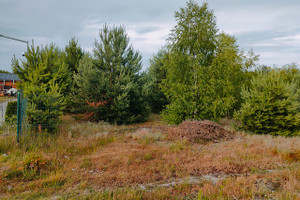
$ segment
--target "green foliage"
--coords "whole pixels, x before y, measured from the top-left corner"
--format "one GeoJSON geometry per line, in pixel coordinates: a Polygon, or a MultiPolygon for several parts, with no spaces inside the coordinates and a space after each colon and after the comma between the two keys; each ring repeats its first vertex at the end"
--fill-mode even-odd
{"type": "Polygon", "coordinates": [[[206,66],[212,61],[215,48],[216,48],[216,36],[217,32],[216,23],[212,11],[209,11],[206,4],[200,7],[196,3],[189,1],[186,8],[181,8],[180,12],[175,13],[177,24],[173,30],[169,39],[170,43],[169,47],[170,51],[164,67],[167,72],[166,79],[163,80],[163,88],[164,94],[172,101],[163,112],[163,117],[169,121],[177,124],[188,118],[198,118],[203,116],[198,116],[199,112],[197,107],[201,104],[199,96],[203,88],[201,83],[205,80],[204,73],[207,67],[201,67],[206,66]]]}
{"type": "Polygon", "coordinates": [[[103,29],[99,32],[100,41],[95,41],[94,52],[94,58],[88,55],[85,56],[80,62],[78,72],[74,78],[75,88],[77,95],[73,98],[82,110],[89,113],[89,117],[97,121],[102,120],[112,123],[119,123],[117,124],[130,123],[144,121],[148,116],[150,110],[143,92],[143,82],[140,75],[138,73],[141,68],[141,57],[139,53],[134,51],[132,47],[129,44],[129,39],[123,27],[114,27],[110,28],[105,25],[103,29]]]}
{"type": "Polygon", "coordinates": [[[56,189],[60,188],[67,182],[66,179],[57,179],[59,180],[54,180],[46,182],[43,182],[43,186],[47,188],[58,188],[56,189]]]}
{"type": "MultiPolygon", "coordinates": [[[[286,65],[285,65],[281,68],[276,70],[279,70],[281,75],[283,79],[284,80],[290,83],[294,81],[298,84],[300,81],[298,78],[300,73],[299,67],[300,66],[294,63],[286,65]]],[[[299,84],[298,86],[300,86],[299,84]]]]}
{"type": "MultiPolygon", "coordinates": [[[[296,77],[298,77],[300,73],[299,65],[292,63],[293,64],[288,64],[281,67],[271,67],[263,65],[256,68],[252,74],[253,76],[257,76],[262,73],[265,74],[269,73],[273,70],[274,70],[278,71],[283,79],[283,80],[288,82],[290,83],[294,81],[297,82],[300,80],[296,77]]],[[[299,84],[298,86],[300,86],[299,84]]]]}
{"type": "Polygon", "coordinates": [[[171,102],[162,113],[164,118],[169,121],[177,124],[186,119],[205,119],[216,120],[224,116],[232,116],[234,109],[239,108],[241,102],[240,93],[242,84],[247,81],[248,77],[245,72],[254,65],[257,58],[254,54],[250,52],[249,57],[238,49],[235,38],[224,33],[218,34],[215,17],[212,11],[208,9],[208,5],[205,3],[201,6],[190,0],[186,7],[175,13],[177,24],[174,28],[169,39],[168,52],[163,61],[163,67],[166,72],[166,75],[162,82],[161,86],[164,93],[171,102]]]}
{"type": "Polygon", "coordinates": [[[41,156],[34,154],[29,154],[24,157],[23,166],[23,172],[22,170],[23,178],[25,178],[27,180],[31,180],[35,178],[36,176],[40,175],[40,171],[43,167],[44,169],[45,163],[41,160],[41,156]]]}
{"type": "Polygon", "coordinates": [[[81,58],[82,58],[84,54],[82,49],[81,48],[78,44],[78,41],[75,40],[75,38],[72,38],[69,42],[69,43],[65,48],[65,62],[68,67],[69,71],[74,72],[72,73],[77,73],[78,71],[79,62],[81,58]]]}
{"type": "Polygon", "coordinates": [[[34,47],[33,43],[29,48],[29,45],[25,54],[25,60],[21,60],[21,64],[20,65],[19,60],[14,57],[12,63],[13,72],[16,73],[21,80],[19,86],[22,90],[27,83],[34,82],[38,86],[42,84],[50,85],[50,82],[59,86],[59,91],[63,96],[67,96],[70,91],[72,81],[71,80],[71,74],[67,66],[64,61],[64,56],[62,52],[58,47],[53,44],[45,47],[34,47]]]}
{"type": "Polygon", "coordinates": [[[27,48],[27,52],[25,55],[26,60],[21,60],[21,66],[15,57],[13,60],[13,71],[18,75],[21,80],[19,86],[24,92],[25,97],[27,97],[28,104],[26,112],[27,112],[28,122],[40,129],[41,128],[49,132],[53,132],[57,127],[59,121],[59,117],[64,109],[66,100],[71,88],[71,75],[66,65],[63,61],[63,53],[53,44],[45,47],[36,47],[32,46],[27,48]]]}
{"type": "Polygon", "coordinates": [[[164,62],[167,52],[166,50],[161,50],[156,54],[158,55],[154,55],[152,59],[150,59],[150,66],[147,73],[145,75],[145,93],[147,97],[149,104],[153,113],[160,113],[165,106],[169,103],[166,97],[163,93],[160,87],[161,84],[163,79],[166,78],[166,70],[163,68],[164,62]]]}
{"type": "MultiPolygon", "coordinates": [[[[84,55],[84,53],[82,49],[79,45],[77,40],[74,38],[72,38],[69,42],[69,43],[65,48],[63,61],[65,62],[69,72],[70,72],[72,78],[71,87],[72,88],[76,87],[73,80],[74,78],[74,74],[78,73],[79,62],[84,55]]],[[[69,112],[73,109],[72,108],[77,106],[72,99],[72,95],[70,94],[69,94],[65,97],[66,99],[66,107],[65,112],[69,112]]],[[[73,90],[74,95],[78,93],[76,92],[78,88],[77,88],[73,90]]]]}
{"type": "Polygon", "coordinates": [[[11,73],[5,70],[0,69],[0,73],[11,73]]]}
{"type": "Polygon", "coordinates": [[[16,123],[15,119],[16,121],[17,110],[17,101],[11,101],[13,102],[8,102],[6,110],[5,118],[5,122],[12,123],[10,122],[14,122],[16,123]]]}
{"type": "Polygon", "coordinates": [[[300,134],[300,103],[299,99],[300,91],[298,86],[293,82],[290,83],[284,79],[284,77],[279,70],[274,69],[269,71],[268,73],[259,73],[251,82],[251,88],[243,88],[242,93],[242,97],[244,101],[240,110],[236,114],[236,118],[241,121],[242,127],[246,130],[261,134],[267,134],[289,136],[300,134]]]}
{"type": "Polygon", "coordinates": [[[24,180],[28,181],[32,180],[40,175],[40,171],[45,167],[45,163],[41,160],[41,156],[38,155],[34,153],[30,153],[32,154],[27,154],[24,156],[22,165],[19,167],[20,164],[18,163],[10,169],[4,172],[4,177],[7,179],[21,178],[24,180]]]}
{"type": "Polygon", "coordinates": [[[240,51],[234,37],[222,33],[217,36],[217,43],[216,54],[212,62],[208,67],[206,72],[207,82],[205,82],[205,91],[211,98],[204,97],[203,103],[207,109],[202,111],[202,112],[206,118],[213,119],[217,119],[224,116],[231,117],[235,109],[239,109],[242,101],[240,93],[241,93],[241,86],[249,84],[251,77],[249,75],[247,70],[253,66],[256,59],[257,61],[257,57],[251,52],[247,55],[240,51]]]}
{"type": "Polygon", "coordinates": [[[58,85],[50,85],[50,89],[44,85],[37,87],[32,84],[27,86],[24,92],[28,99],[28,103],[26,111],[28,123],[32,125],[35,130],[40,129],[47,132],[52,133],[56,131],[58,127],[60,121],[59,117],[63,114],[62,110],[64,109],[64,103],[61,95],[59,92],[58,85]]]}

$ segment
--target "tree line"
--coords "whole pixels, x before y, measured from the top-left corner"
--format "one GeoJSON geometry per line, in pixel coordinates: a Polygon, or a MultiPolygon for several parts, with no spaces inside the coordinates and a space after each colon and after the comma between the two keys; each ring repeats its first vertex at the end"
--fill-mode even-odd
{"type": "Polygon", "coordinates": [[[224,117],[237,119],[240,123],[240,128],[261,134],[285,135],[283,136],[299,135],[300,119],[300,77],[299,67],[293,63],[282,68],[274,68],[257,65],[258,57],[253,51],[245,52],[240,49],[234,36],[218,31],[215,14],[209,8],[207,2],[200,5],[190,0],[185,6],[175,13],[176,26],[171,30],[166,43],[150,60],[150,66],[146,71],[142,71],[141,54],[132,47],[124,26],[104,26],[100,29],[98,37],[95,41],[92,53],[84,52],[76,39],[72,38],[67,46],[62,50],[53,43],[44,47],[32,44],[28,49],[23,60],[13,59],[12,64],[13,71],[18,74],[22,81],[19,86],[23,91],[28,100],[29,104],[27,111],[30,124],[45,124],[51,119],[54,125],[47,130],[55,129],[60,117],[64,112],[83,113],[87,120],[98,121],[102,120],[112,123],[127,124],[145,121],[151,112],[160,113],[167,122],[178,124],[187,119],[202,120],[206,119],[216,121],[224,117]],[[44,109],[50,105],[55,109],[50,110],[44,109]]]}

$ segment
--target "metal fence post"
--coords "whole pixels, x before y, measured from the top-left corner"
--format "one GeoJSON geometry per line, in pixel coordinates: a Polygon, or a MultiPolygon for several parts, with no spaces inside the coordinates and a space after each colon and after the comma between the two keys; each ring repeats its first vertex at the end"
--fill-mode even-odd
{"type": "Polygon", "coordinates": [[[21,129],[21,95],[20,91],[18,91],[17,96],[17,142],[19,142],[20,133],[21,129]]]}

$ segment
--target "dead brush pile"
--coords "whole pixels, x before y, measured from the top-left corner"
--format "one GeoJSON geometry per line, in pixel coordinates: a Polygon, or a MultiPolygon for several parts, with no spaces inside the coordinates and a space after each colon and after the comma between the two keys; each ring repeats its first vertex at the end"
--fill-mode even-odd
{"type": "Polygon", "coordinates": [[[217,142],[220,140],[226,140],[231,139],[234,137],[234,133],[231,132],[227,130],[220,125],[216,123],[206,120],[201,121],[193,120],[186,120],[177,127],[176,128],[172,128],[168,131],[172,138],[173,137],[190,140],[188,141],[193,142],[206,142],[210,141],[217,142]]]}

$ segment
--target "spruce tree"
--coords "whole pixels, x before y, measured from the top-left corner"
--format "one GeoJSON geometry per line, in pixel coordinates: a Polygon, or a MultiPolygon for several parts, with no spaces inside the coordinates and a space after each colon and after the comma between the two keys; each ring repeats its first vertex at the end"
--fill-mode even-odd
{"type": "Polygon", "coordinates": [[[240,110],[235,115],[236,119],[240,120],[242,125],[240,126],[245,130],[254,132],[260,134],[267,134],[289,136],[300,134],[300,103],[299,98],[300,94],[300,90],[294,82],[288,82],[280,72],[280,70],[274,69],[267,73],[259,73],[251,82],[251,88],[243,88],[242,93],[242,97],[244,101],[240,110]]]}

